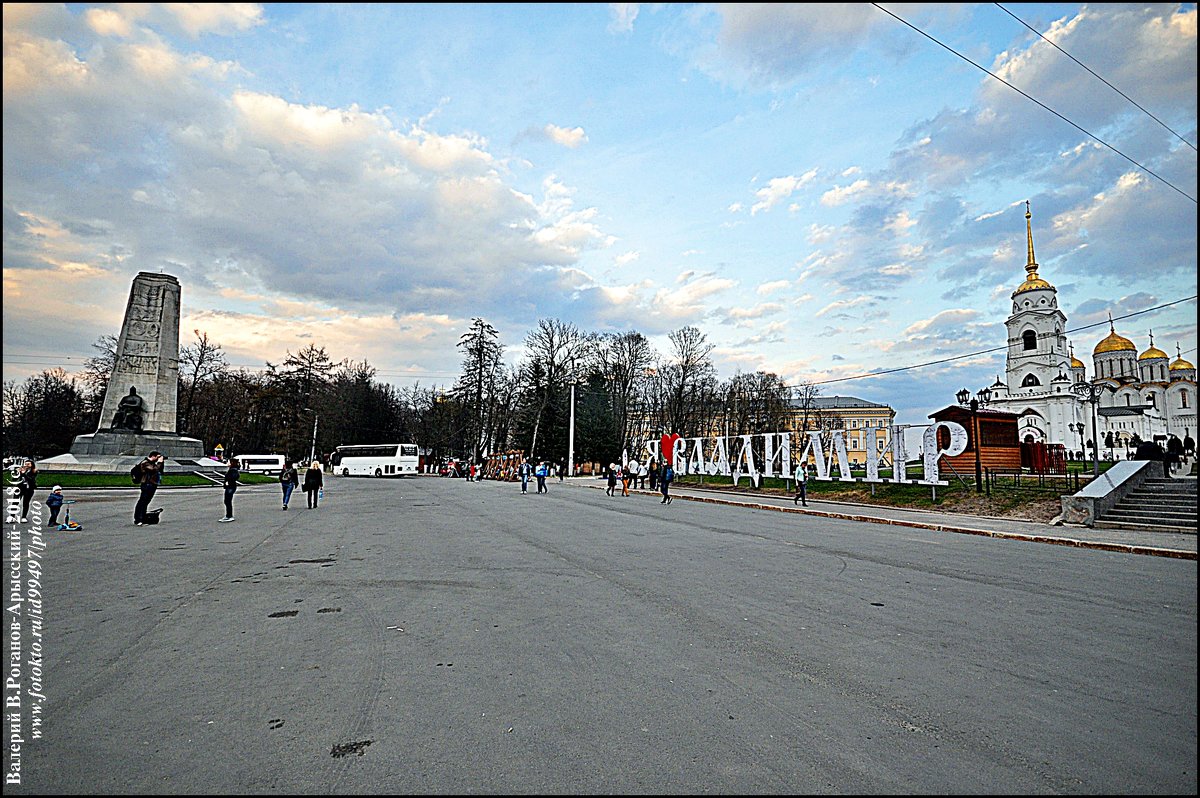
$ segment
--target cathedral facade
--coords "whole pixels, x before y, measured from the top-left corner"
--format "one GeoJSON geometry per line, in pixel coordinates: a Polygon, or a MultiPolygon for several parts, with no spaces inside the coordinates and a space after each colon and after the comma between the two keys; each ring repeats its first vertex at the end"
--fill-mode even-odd
{"type": "Polygon", "coordinates": [[[1031,228],[1031,213],[1027,205],[1027,276],[1012,294],[1012,311],[1006,322],[1007,348],[1005,378],[992,385],[989,408],[1017,414],[1019,441],[1063,444],[1069,452],[1089,451],[1087,442],[1093,440],[1092,404],[1078,395],[1076,385],[1089,382],[1101,388],[1096,415],[1096,437],[1104,454],[1110,432],[1114,444],[1111,455],[1117,459],[1124,456],[1132,439],[1151,440],[1173,434],[1181,439],[1197,435],[1196,368],[1178,353],[1174,361],[1154,345],[1152,332],[1149,347],[1140,353],[1132,341],[1117,333],[1110,317],[1110,334],[1094,346],[1091,377],[1084,363],[1077,359],[1066,335],[1067,317],[1058,306],[1056,288],[1038,275],[1031,228]]]}

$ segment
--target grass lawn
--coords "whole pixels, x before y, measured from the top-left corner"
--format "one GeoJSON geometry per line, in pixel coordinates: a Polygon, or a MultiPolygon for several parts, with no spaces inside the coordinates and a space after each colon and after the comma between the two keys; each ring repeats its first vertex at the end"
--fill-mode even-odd
{"type": "MultiPolygon", "coordinates": [[[[127,474],[79,474],[44,472],[38,475],[38,489],[49,489],[56,484],[66,489],[101,488],[111,488],[115,487],[137,489],[127,474]]],[[[208,486],[219,487],[211,481],[193,474],[168,474],[163,477],[162,487],[208,486]]],[[[241,474],[240,484],[267,484],[276,482],[278,477],[256,474],[241,474]]]]}
{"type": "MultiPolygon", "coordinates": [[[[936,499],[930,486],[809,480],[807,498],[814,499],[942,511],[1047,522],[1061,512],[1061,495],[1074,493],[1061,476],[1040,487],[1036,476],[1023,475],[1019,484],[1009,479],[1001,480],[991,494],[976,492],[972,474],[967,484],[951,475],[941,474],[951,484],[936,487],[936,499]]],[[[764,478],[757,490],[744,478],[735,489],[731,477],[709,476],[685,476],[678,479],[680,485],[736,490],[742,493],[754,494],[794,496],[793,482],[778,478],[764,478]]],[[[910,469],[909,478],[920,478],[920,474],[910,469]]],[[[881,476],[891,477],[890,470],[880,469],[881,476]]]]}

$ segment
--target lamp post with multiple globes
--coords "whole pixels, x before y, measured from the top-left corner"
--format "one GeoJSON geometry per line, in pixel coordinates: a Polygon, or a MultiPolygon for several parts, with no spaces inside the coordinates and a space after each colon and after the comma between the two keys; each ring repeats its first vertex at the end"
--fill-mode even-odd
{"type": "Polygon", "coordinates": [[[982,494],[982,474],[980,450],[978,411],[980,407],[987,404],[990,400],[992,391],[986,387],[981,389],[972,397],[969,389],[962,389],[956,395],[959,404],[970,408],[972,419],[972,427],[971,440],[975,451],[976,491],[982,494]]]}

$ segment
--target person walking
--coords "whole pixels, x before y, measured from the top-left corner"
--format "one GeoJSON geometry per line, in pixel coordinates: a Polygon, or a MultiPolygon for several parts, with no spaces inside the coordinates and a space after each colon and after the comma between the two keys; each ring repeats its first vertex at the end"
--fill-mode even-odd
{"type": "Polygon", "coordinates": [[[236,457],[230,459],[228,468],[224,477],[224,494],[225,516],[218,521],[223,522],[230,522],[235,521],[233,507],[233,498],[238,486],[238,481],[240,477],[240,466],[239,461],[236,457]]]}
{"type": "Polygon", "coordinates": [[[606,495],[611,496],[615,495],[615,490],[617,479],[617,473],[618,469],[615,463],[610,463],[608,467],[607,482],[606,495]]]}
{"type": "Polygon", "coordinates": [[[297,472],[290,461],[285,461],[284,465],[279,477],[282,486],[283,496],[282,511],[288,510],[288,504],[293,491],[299,484],[297,472]]]}
{"type": "Polygon", "coordinates": [[[152,451],[139,465],[138,471],[140,488],[140,495],[134,511],[134,526],[144,526],[149,505],[156,491],[162,480],[162,470],[165,457],[157,451],[152,451]]]}
{"type": "Polygon", "coordinates": [[[314,509],[318,507],[323,485],[323,476],[320,462],[314,461],[306,472],[303,484],[303,489],[307,495],[309,509],[314,509]]]}
{"type": "Polygon", "coordinates": [[[669,494],[669,487],[674,478],[674,470],[669,463],[664,465],[661,481],[661,491],[664,499],[659,503],[670,504],[672,500],[669,494]]]}
{"type": "Polygon", "coordinates": [[[657,491],[658,487],[659,469],[657,460],[651,460],[648,467],[649,487],[650,491],[657,491]]]}
{"type": "Polygon", "coordinates": [[[528,460],[523,460],[518,468],[518,474],[520,478],[522,494],[527,494],[528,479],[532,470],[532,467],[528,460]]]}
{"type": "Polygon", "coordinates": [[[537,493],[548,493],[548,489],[546,483],[546,479],[548,475],[548,467],[545,461],[540,461],[536,471],[537,485],[537,493]]]}
{"type": "Polygon", "coordinates": [[[796,488],[797,493],[794,499],[794,504],[798,503],[807,506],[806,497],[807,487],[807,483],[809,476],[809,471],[805,463],[800,463],[797,467],[795,472],[796,488]]]}
{"type": "Polygon", "coordinates": [[[1168,477],[1176,470],[1176,466],[1181,465],[1184,452],[1184,444],[1177,436],[1172,433],[1169,437],[1166,447],[1167,459],[1165,463],[1168,477]]]}
{"type": "Polygon", "coordinates": [[[19,477],[18,493],[21,500],[21,515],[20,522],[27,522],[29,506],[36,490],[38,470],[34,461],[30,459],[25,461],[20,470],[19,477]]]}
{"type": "Polygon", "coordinates": [[[621,470],[622,496],[627,497],[630,495],[629,491],[630,485],[634,478],[632,471],[633,466],[632,463],[626,463],[621,470]]]}

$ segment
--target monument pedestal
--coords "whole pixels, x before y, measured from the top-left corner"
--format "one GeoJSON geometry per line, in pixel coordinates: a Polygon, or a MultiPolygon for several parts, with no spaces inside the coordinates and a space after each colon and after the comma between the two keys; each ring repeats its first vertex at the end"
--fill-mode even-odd
{"type": "Polygon", "coordinates": [[[172,433],[152,432],[135,433],[103,431],[76,436],[69,453],[38,461],[38,468],[44,471],[117,473],[126,472],[153,451],[161,452],[167,458],[165,473],[193,471],[200,465],[196,461],[204,456],[202,441],[172,433]]]}
{"type": "Polygon", "coordinates": [[[174,433],[146,432],[139,433],[103,431],[76,436],[70,450],[70,454],[81,457],[137,456],[143,458],[152,451],[159,451],[169,459],[194,459],[204,456],[203,443],[198,439],[184,437],[174,433]]]}

